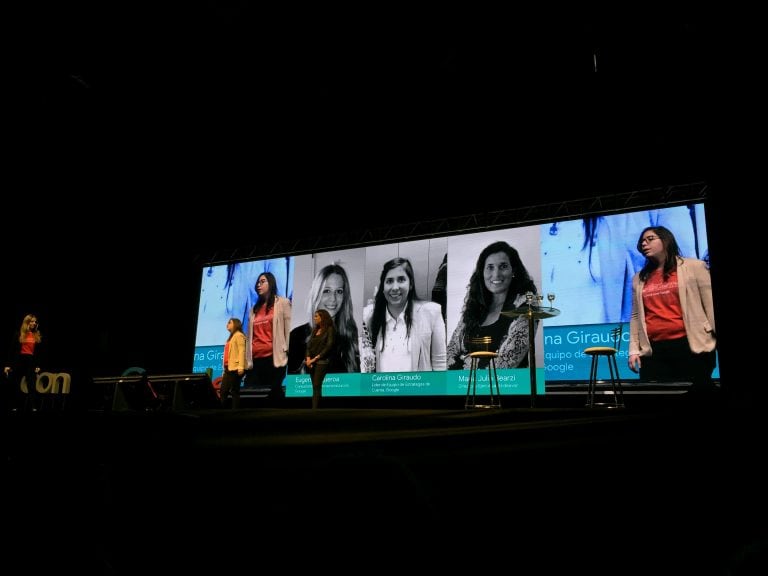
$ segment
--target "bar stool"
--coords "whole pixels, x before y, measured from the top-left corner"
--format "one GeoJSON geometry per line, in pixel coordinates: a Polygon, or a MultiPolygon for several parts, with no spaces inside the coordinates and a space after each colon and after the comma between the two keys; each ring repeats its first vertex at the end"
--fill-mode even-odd
{"type": "Polygon", "coordinates": [[[501,408],[500,394],[495,361],[498,356],[496,352],[488,350],[488,348],[492,341],[490,336],[470,338],[470,346],[475,347],[484,347],[484,349],[471,351],[469,355],[471,359],[470,371],[465,402],[465,409],[474,408],[501,408]],[[488,359],[489,404],[477,404],[476,399],[477,377],[479,361],[488,359]],[[494,385],[496,390],[494,395],[494,385]]]}
{"type": "Polygon", "coordinates": [[[619,371],[616,357],[619,351],[621,343],[623,324],[618,324],[620,325],[610,331],[610,338],[614,346],[597,346],[584,349],[583,353],[591,356],[591,363],[588,390],[587,408],[599,407],[616,408],[623,408],[624,404],[622,383],[619,375],[619,371]],[[595,402],[595,396],[598,379],[597,376],[599,359],[601,356],[607,358],[608,365],[610,376],[610,382],[613,395],[613,402],[595,402]]]}

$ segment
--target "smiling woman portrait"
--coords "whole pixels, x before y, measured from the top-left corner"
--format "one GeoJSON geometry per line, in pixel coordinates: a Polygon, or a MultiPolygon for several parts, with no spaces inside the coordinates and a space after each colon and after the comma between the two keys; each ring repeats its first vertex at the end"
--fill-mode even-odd
{"type": "Polygon", "coordinates": [[[313,278],[306,304],[309,322],[299,325],[290,332],[288,372],[293,374],[306,373],[305,355],[308,343],[315,329],[315,315],[318,310],[326,310],[333,321],[336,341],[333,353],[328,359],[328,372],[333,373],[359,372],[360,364],[358,341],[358,327],[355,321],[349,277],[344,267],[336,263],[332,263],[323,267],[313,278]]]}
{"type": "Polygon", "coordinates": [[[489,350],[498,351],[497,368],[528,367],[528,320],[521,316],[512,318],[501,314],[502,311],[512,309],[526,302],[526,292],[537,293],[536,286],[522,262],[517,250],[504,241],[496,241],[487,246],[479,255],[469,282],[461,315],[448,345],[448,369],[470,369],[469,341],[472,337],[491,336],[489,350]]]}
{"type": "Polygon", "coordinates": [[[361,371],[366,372],[435,371],[446,370],[446,329],[441,306],[435,302],[420,300],[416,292],[414,273],[410,260],[398,256],[384,263],[375,292],[374,302],[366,306],[363,313],[363,332],[361,350],[361,371]]]}

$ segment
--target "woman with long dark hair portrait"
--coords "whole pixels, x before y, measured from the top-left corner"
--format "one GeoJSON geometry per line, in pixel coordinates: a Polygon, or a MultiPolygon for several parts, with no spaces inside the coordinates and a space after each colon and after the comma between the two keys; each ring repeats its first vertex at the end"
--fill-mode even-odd
{"type": "Polygon", "coordinates": [[[446,330],[440,305],[430,301],[420,300],[416,293],[414,273],[409,259],[397,257],[384,263],[373,304],[365,307],[363,315],[364,334],[362,339],[361,362],[363,372],[430,371],[446,370],[446,330]]]}
{"type": "Polygon", "coordinates": [[[448,369],[469,369],[471,360],[468,355],[472,351],[468,342],[473,337],[490,336],[493,341],[489,349],[498,352],[497,368],[527,367],[529,347],[528,321],[524,316],[510,317],[500,313],[506,310],[510,310],[526,303],[526,292],[537,293],[536,287],[521,259],[517,250],[504,241],[497,241],[489,245],[480,253],[470,279],[461,315],[448,345],[448,369]]]}

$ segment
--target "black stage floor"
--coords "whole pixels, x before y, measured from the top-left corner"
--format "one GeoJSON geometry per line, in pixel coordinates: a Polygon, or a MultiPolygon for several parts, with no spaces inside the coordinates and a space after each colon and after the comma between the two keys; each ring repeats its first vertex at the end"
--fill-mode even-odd
{"type": "Polygon", "coordinates": [[[33,555],[34,560],[96,573],[123,574],[194,570],[236,574],[278,569],[310,568],[349,572],[471,569],[482,572],[498,569],[521,574],[551,574],[585,570],[615,574],[763,574],[766,549],[766,480],[762,422],[757,410],[734,410],[722,405],[690,405],[677,398],[637,399],[624,410],[590,409],[551,398],[535,409],[523,406],[486,410],[407,408],[269,408],[149,412],[125,411],[41,412],[4,420],[5,490],[11,504],[9,521],[24,544],[45,545],[52,555],[33,555]]]}

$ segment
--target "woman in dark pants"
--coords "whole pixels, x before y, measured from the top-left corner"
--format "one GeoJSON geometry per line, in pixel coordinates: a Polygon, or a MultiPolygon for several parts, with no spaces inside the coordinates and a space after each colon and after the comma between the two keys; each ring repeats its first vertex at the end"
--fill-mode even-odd
{"type": "Polygon", "coordinates": [[[633,292],[628,364],[631,370],[639,373],[642,381],[667,381],[674,380],[691,382],[690,397],[694,399],[710,400],[716,390],[711,377],[716,364],[716,333],[710,273],[705,261],[682,257],[673,232],[662,226],[650,226],[641,231],[636,248],[646,259],[645,265],[633,278],[633,292]]]}
{"type": "Polygon", "coordinates": [[[334,351],[336,333],[333,320],[326,309],[318,309],[315,313],[313,319],[315,328],[308,342],[305,362],[307,367],[310,371],[313,391],[312,400],[312,408],[317,410],[322,393],[322,385],[324,378],[328,371],[332,355],[334,351]]]}
{"type": "Polygon", "coordinates": [[[24,317],[19,331],[14,335],[8,361],[3,370],[9,380],[9,391],[10,401],[14,403],[11,409],[20,411],[24,406],[24,396],[21,390],[21,381],[26,378],[28,394],[27,408],[32,411],[37,411],[38,403],[36,386],[37,376],[40,371],[42,344],[42,337],[38,327],[38,321],[36,315],[28,314],[24,317]]]}

